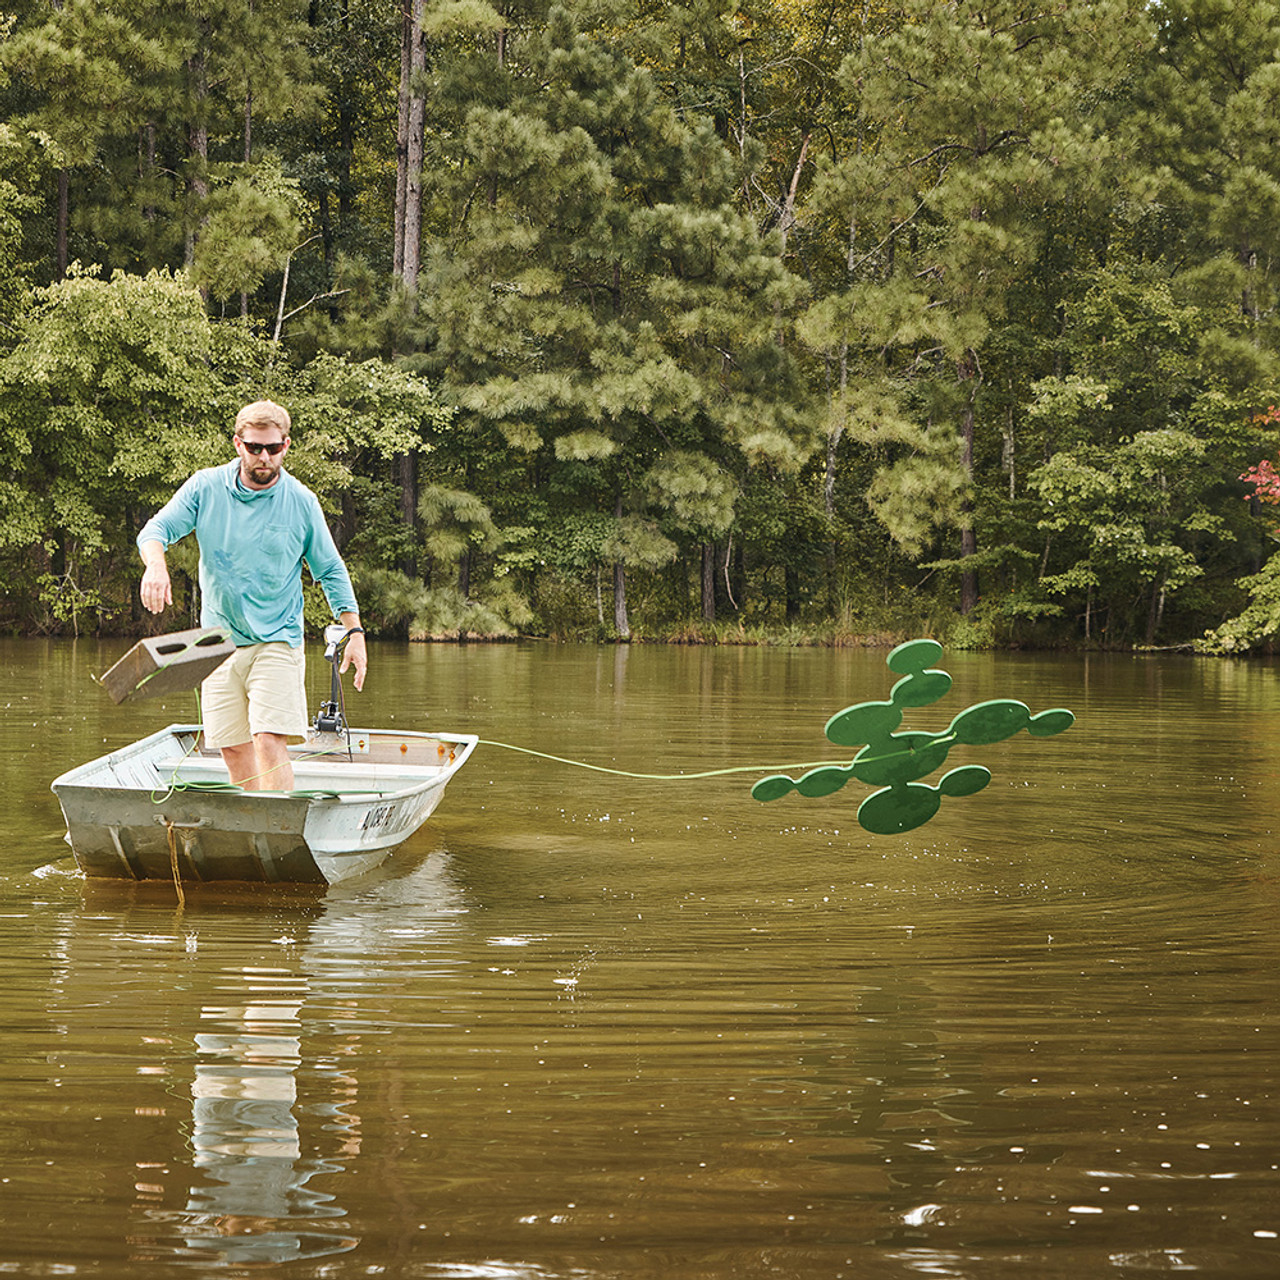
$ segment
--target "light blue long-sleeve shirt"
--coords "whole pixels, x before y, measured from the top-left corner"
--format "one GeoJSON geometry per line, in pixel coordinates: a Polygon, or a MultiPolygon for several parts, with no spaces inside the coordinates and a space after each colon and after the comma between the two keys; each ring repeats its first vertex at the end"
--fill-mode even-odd
{"type": "Polygon", "coordinates": [[[350,578],[325,521],[317,497],[282,469],[275,484],[261,491],[245,487],[239,480],[240,463],[238,458],[222,466],[201,470],[191,476],[141,530],[136,543],[159,542],[166,548],[194,530],[200,549],[201,624],[227,628],[236,646],[282,640],[297,648],[303,641],[302,563],[306,562],[312,577],[320,584],[335,616],[358,609],[350,578]]]}

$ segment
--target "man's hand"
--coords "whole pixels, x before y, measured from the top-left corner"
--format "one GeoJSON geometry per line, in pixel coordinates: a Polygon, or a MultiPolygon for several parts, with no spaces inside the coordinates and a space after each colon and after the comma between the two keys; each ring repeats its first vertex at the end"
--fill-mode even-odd
{"type": "Polygon", "coordinates": [[[140,594],[143,605],[151,612],[157,614],[163,611],[166,606],[172,604],[171,582],[161,544],[157,542],[148,542],[142,549],[145,568],[141,583],[140,594]]]}
{"type": "Polygon", "coordinates": [[[357,691],[362,689],[367,669],[368,659],[364,633],[360,630],[351,631],[360,627],[358,616],[351,614],[344,614],[340,616],[341,624],[351,632],[347,637],[338,674],[344,674],[349,668],[354,666],[355,672],[353,683],[357,691]]]}

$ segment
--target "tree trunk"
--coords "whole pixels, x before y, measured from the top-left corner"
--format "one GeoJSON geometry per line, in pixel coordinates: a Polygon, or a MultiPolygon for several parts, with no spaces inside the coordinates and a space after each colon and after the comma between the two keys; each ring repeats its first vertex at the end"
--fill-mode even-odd
{"type": "Polygon", "coordinates": [[[811,141],[811,133],[806,133],[803,138],[798,159],[793,172],[792,178],[778,217],[778,227],[785,249],[789,233],[796,221],[795,210],[799,183],[811,141]]]}
{"type": "Polygon", "coordinates": [[[1257,292],[1253,283],[1257,278],[1258,256],[1256,251],[1244,245],[1238,251],[1239,260],[1244,270],[1244,284],[1241,297],[1241,313],[1256,322],[1260,320],[1260,308],[1257,292]]]}
{"type": "Polygon", "coordinates": [[[735,550],[731,534],[725,549],[723,561],[721,566],[726,600],[729,609],[734,613],[738,613],[738,606],[730,571],[730,567],[733,560],[735,550]]]}
{"type": "Polygon", "coordinates": [[[735,613],[741,613],[747,598],[747,573],[745,543],[741,540],[733,549],[731,571],[727,559],[726,566],[726,583],[735,613]]]}
{"type": "MultiPolygon", "coordinates": [[[[426,60],[422,26],[425,0],[413,0],[403,11],[397,154],[397,178],[393,260],[393,270],[411,300],[416,296],[420,266],[420,248],[425,105],[420,89],[426,60]]],[[[417,455],[410,452],[396,456],[396,466],[401,488],[401,516],[410,533],[411,547],[416,547],[418,490],[417,455]]],[[[412,549],[401,562],[401,571],[412,578],[417,576],[417,555],[412,549]]]]}
{"type": "MultiPolygon", "coordinates": [[[[425,102],[422,96],[415,92],[410,103],[404,235],[404,253],[401,277],[407,291],[414,297],[417,293],[421,259],[421,235],[423,196],[423,172],[425,141],[425,102]]],[[[415,47],[419,55],[414,65],[415,73],[426,69],[420,32],[415,47]]]]}
{"type": "MultiPolygon", "coordinates": [[[[327,271],[332,271],[334,256],[334,235],[328,193],[322,189],[317,195],[317,216],[320,228],[323,258],[327,271]]],[[[330,314],[336,318],[336,307],[330,306],[330,314]]]]}
{"type": "Polygon", "coordinates": [[[208,20],[200,22],[200,43],[187,62],[188,78],[194,115],[188,127],[189,192],[194,201],[187,229],[185,259],[188,268],[193,264],[195,247],[198,239],[198,227],[209,191],[208,182],[208,149],[209,139],[207,119],[208,78],[206,47],[209,30],[208,20]]]}
{"type": "MultiPolygon", "coordinates": [[[[69,172],[63,167],[57,174],[57,202],[55,232],[55,280],[64,280],[69,260],[68,230],[69,218],[69,172]]],[[[53,9],[60,12],[63,8],[63,0],[53,0],[53,9]]]]}
{"type": "MultiPolygon", "coordinates": [[[[356,116],[349,92],[343,92],[338,103],[338,149],[337,162],[338,176],[337,189],[339,222],[345,227],[348,223],[353,213],[351,168],[355,148],[356,116]]],[[[344,43],[352,40],[350,29],[350,0],[342,0],[340,10],[344,43]]]]}
{"type": "Polygon", "coordinates": [[[1145,642],[1148,646],[1153,644],[1163,619],[1165,596],[1164,583],[1162,578],[1153,583],[1152,597],[1148,615],[1145,642]]]}
{"type": "Polygon", "coordinates": [[[393,213],[393,276],[400,278],[403,268],[405,203],[407,191],[407,169],[410,65],[413,39],[412,8],[408,6],[402,8],[400,76],[398,100],[398,116],[396,140],[396,188],[393,213]]]}
{"type": "Polygon", "coordinates": [[[800,594],[800,579],[798,570],[792,565],[784,565],[785,615],[787,623],[793,623],[798,619],[801,607],[800,594]]]}
{"type": "Polygon", "coordinates": [[[410,548],[400,565],[401,571],[410,578],[416,577],[418,566],[416,551],[417,540],[418,470],[416,453],[410,451],[396,456],[396,464],[400,487],[400,498],[401,518],[410,531],[410,548]]]}
{"type": "MultiPolygon", "coordinates": [[[[971,568],[961,570],[960,581],[961,596],[960,601],[960,611],[962,615],[967,615],[976,607],[979,597],[977,572],[971,568]]],[[[961,530],[961,559],[969,559],[977,553],[976,535],[971,526],[961,530]]],[[[966,509],[970,504],[966,503],[966,509]]]]}
{"type": "Polygon", "coordinates": [[[715,547],[713,543],[703,543],[701,549],[701,608],[703,620],[709,623],[714,622],[716,617],[715,596],[715,547]]]}
{"type": "Polygon", "coordinates": [[[472,557],[472,552],[469,548],[459,557],[457,587],[464,600],[469,598],[470,592],[472,557]]]}
{"type": "Polygon", "coordinates": [[[619,640],[629,641],[631,632],[627,612],[625,566],[620,562],[615,562],[613,569],[614,593],[614,624],[619,640]]]}
{"type": "MultiPolygon", "coordinates": [[[[625,641],[629,641],[630,633],[626,597],[626,583],[625,566],[620,560],[613,563],[614,617],[615,629],[619,639],[625,641]]],[[[616,520],[621,521],[623,514],[623,500],[620,494],[616,497],[614,514],[616,520]]]]}
{"type": "MultiPolygon", "coordinates": [[[[252,154],[253,89],[253,77],[250,73],[246,78],[244,110],[243,145],[243,159],[246,166],[250,165],[252,154]]],[[[251,27],[255,8],[255,0],[248,0],[247,10],[251,27]]]]}
{"type": "MultiPolygon", "coordinates": [[[[838,365],[838,381],[837,418],[831,425],[828,433],[823,491],[824,512],[834,527],[835,498],[838,464],[838,450],[847,424],[848,412],[847,396],[849,361],[849,343],[846,335],[841,341],[838,365]]],[[[834,613],[837,597],[837,545],[834,539],[826,545],[827,590],[828,606],[834,613]]],[[[856,210],[850,214],[849,232],[846,249],[846,278],[851,281],[854,277],[857,218],[856,210]]]]}
{"type": "Polygon", "coordinates": [[[397,176],[393,270],[410,294],[416,293],[420,266],[420,250],[425,114],[425,101],[421,91],[422,74],[425,70],[425,44],[422,31],[424,0],[413,0],[405,11],[403,19],[397,143],[397,176]]]}
{"type": "Polygon", "coordinates": [[[57,176],[56,250],[56,277],[59,281],[65,277],[68,264],[69,182],[69,173],[65,168],[59,170],[57,176]]]}
{"type": "Polygon", "coordinates": [[[1002,464],[1008,475],[1008,496],[1011,502],[1016,499],[1016,437],[1013,405],[1012,400],[1007,413],[1007,428],[1005,433],[1002,451],[1002,464]]]}
{"type": "Polygon", "coordinates": [[[358,518],[355,504],[349,489],[343,488],[341,495],[341,509],[339,518],[334,529],[335,541],[340,551],[344,549],[356,531],[358,518]]]}
{"type": "Polygon", "coordinates": [[[156,207],[153,201],[153,195],[157,153],[156,142],[156,127],[154,122],[148,122],[144,127],[144,156],[142,177],[147,191],[147,202],[143,209],[143,217],[148,224],[153,224],[156,219],[156,207]]]}
{"type": "MultiPolygon", "coordinates": [[[[961,422],[962,434],[962,466],[968,481],[972,483],[975,433],[975,404],[981,373],[975,352],[969,350],[959,363],[958,369],[962,384],[968,384],[961,422]]],[[[978,603],[978,582],[976,570],[967,567],[960,573],[960,613],[967,616],[978,603]]],[[[961,531],[961,560],[969,559],[977,553],[976,535],[970,522],[961,531]]],[[[962,509],[966,517],[972,517],[972,500],[966,496],[962,509]]]]}
{"type": "MultiPolygon", "coordinates": [[[[243,145],[243,160],[246,167],[250,166],[252,153],[252,133],[253,103],[252,80],[246,86],[244,108],[243,145]]],[[[247,291],[242,290],[240,295],[241,311],[241,318],[247,320],[249,316],[249,296],[247,291]]],[[[251,15],[253,10],[252,2],[249,9],[251,15]]]]}

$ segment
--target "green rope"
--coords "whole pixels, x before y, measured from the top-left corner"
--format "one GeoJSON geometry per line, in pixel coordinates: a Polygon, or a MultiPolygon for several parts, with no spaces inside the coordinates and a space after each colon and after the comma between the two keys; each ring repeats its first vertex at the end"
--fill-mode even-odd
{"type": "MultiPolygon", "coordinates": [[[[500,748],[577,768],[640,780],[667,781],[691,781],[744,773],[774,772],[828,766],[847,767],[847,761],[816,761],[774,765],[742,765],[692,773],[665,774],[624,770],[557,756],[532,749],[502,742],[480,739],[478,745],[500,748]]],[[[231,793],[245,791],[243,787],[229,782],[215,781],[183,781],[177,778],[176,771],[169,781],[169,791],[156,804],[175,792],[184,790],[231,793]]],[[[379,795],[392,793],[375,788],[346,790],[298,790],[274,793],[288,797],[335,798],[346,795],[379,795]]],[[[345,752],[317,752],[298,759],[318,759],[330,754],[345,754],[345,752]]],[[[907,754],[898,751],[891,756],[907,754]]]]}
{"type": "MultiPolygon", "coordinates": [[[[530,748],[493,740],[477,739],[477,745],[503,749],[576,768],[639,780],[666,781],[691,781],[748,773],[775,773],[826,767],[848,768],[851,762],[826,760],[770,765],[742,765],[689,773],[656,773],[625,770],[558,756],[530,748]]],[[[160,803],[175,791],[242,792],[246,788],[229,782],[215,781],[183,781],[177,778],[176,767],[169,780],[166,796],[155,802],[160,803]]],[[[376,788],[346,790],[293,790],[274,794],[298,798],[338,798],[342,796],[393,794],[376,788]]],[[[295,764],[347,753],[346,749],[338,748],[306,753],[297,757],[295,764]]],[[[865,756],[858,760],[860,764],[881,762],[913,754],[910,748],[873,757],[865,756]]],[[[187,754],[194,750],[194,741],[187,754]]]]}
{"type": "MultiPolygon", "coordinates": [[[[628,771],[556,756],[543,752],[497,741],[479,740],[478,745],[497,747],[575,767],[635,779],[669,781],[696,780],[742,773],[778,772],[829,766],[847,768],[850,761],[816,761],[774,765],[743,765],[693,773],[665,774],[628,771]]],[[[877,762],[911,754],[909,749],[874,757],[863,757],[858,763],[877,762]]]]}
{"type": "Polygon", "coordinates": [[[307,789],[293,789],[286,791],[254,791],[241,785],[219,780],[186,780],[171,778],[168,785],[168,790],[158,803],[177,792],[191,791],[206,793],[221,793],[264,794],[292,798],[315,799],[336,799],[346,796],[382,796],[395,794],[395,790],[380,788],[335,789],[331,788],[307,789]]]}

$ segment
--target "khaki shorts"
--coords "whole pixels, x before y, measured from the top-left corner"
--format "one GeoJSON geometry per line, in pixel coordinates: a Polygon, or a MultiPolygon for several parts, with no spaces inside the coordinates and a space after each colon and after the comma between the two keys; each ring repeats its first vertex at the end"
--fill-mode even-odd
{"type": "Polygon", "coordinates": [[[305,659],[303,647],[294,648],[284,642],[272,642],[240,647],[201,684],[205,744],[215,749],[248,743],[256,733],[272,733],[290,737],[305,737],[308,727],[305,687],[305,659]]]}

